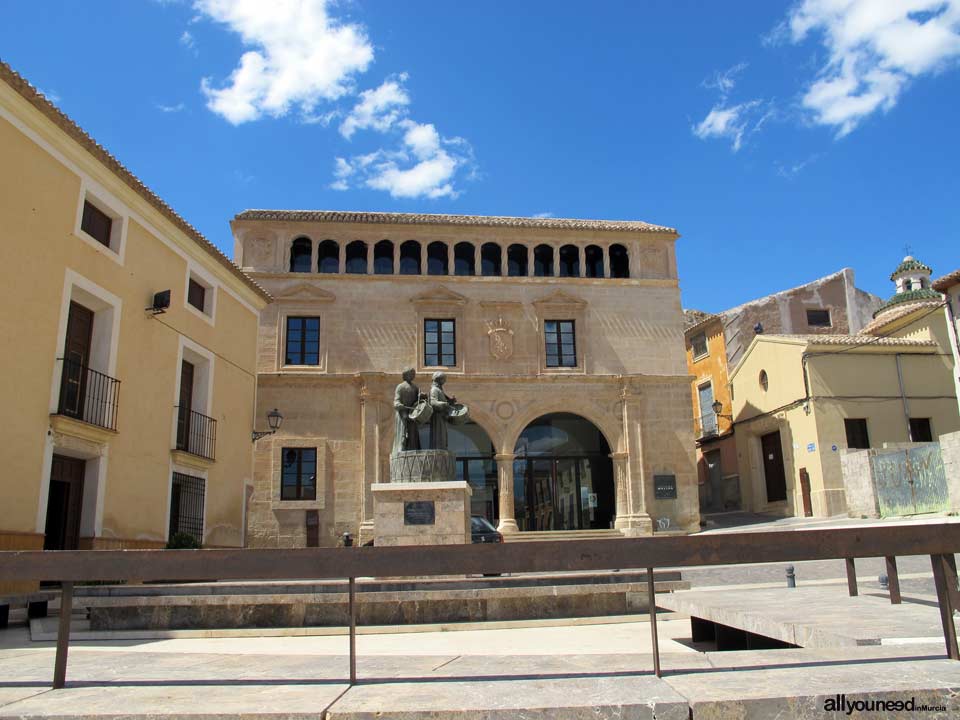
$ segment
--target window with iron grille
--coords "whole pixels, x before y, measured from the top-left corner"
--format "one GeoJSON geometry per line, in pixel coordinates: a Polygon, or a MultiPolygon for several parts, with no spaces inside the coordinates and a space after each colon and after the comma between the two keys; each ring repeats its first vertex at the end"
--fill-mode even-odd
{"type": "Polygon", "coordinates": [[[287,317],[285,365],[319,365],[319,339],[320,319],[316,317],[287,317]]]}
{"type": "Polygon", "coordinates": [[[546,367],[576,367],[575,324],[573,320],[548,320],[544,322],[546,349],[546,367]]]}
{"type": "Polygon", "coordinates": [[[205,312],[206,288],[192,277],[188,282],[188,291],[187,300],[190,305],[202,312],[205,312]]]}
{"type": "Polygon", "coordinates": [[[702,332],[696,335],[691,338],[691,344],[694,359],[708,354],[708,347],[705,333],[702,332]]]}
{"type": "Polygon", "coordinates": [[[316,500],[316,478],[317,452],[315,448],[283,448],[282,453],[281,484],[281,500],[316,500]]]}
{"type": "Polygon", "coordinates": [[[203,541],[203,526],[205,491],[205,479],[175,472],[174,471],[171,489],[170,518],[168,539],[179,533],[186,533],[194,537],[200,545],[203,541]]]}
{"type": "Polygon", "coordinates": [[[110,239],[112,228],[112,218],[88,201],[84,201],[84,205],[81,222],[81,229],[106,247],[110,248],[110,239]]]}
{"type": "Polygon", "coordinates": [[[454,319],[424,319],[424,366],[456,366],[456,332],[454,319]]]}

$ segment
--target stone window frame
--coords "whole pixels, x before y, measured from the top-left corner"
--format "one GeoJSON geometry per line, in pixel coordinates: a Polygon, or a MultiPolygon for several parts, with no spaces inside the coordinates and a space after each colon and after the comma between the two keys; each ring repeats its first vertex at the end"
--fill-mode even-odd
{"type": "Polygon", "coordinates": [[[586,319],[587,302],[577,297],[561,292],[556,292],[533,302],[537,318],[538,375],[585,375],[587,371],[587,355],[585,349],[588,343],[586,333],[587,326],[586,319]],[[570,321],[574,322],[576,336],[575,340],[576,366],[571,367],[567,366],[552,367],[547,365],[546,352],[546,334],[545,325],[546,321],[570,321]]]}
{"type": "Polygon", "coordinates": [[[309,510],[324,510],[327,481],[326,437],[308,436],[295,437],[287,436],[275,437],[271,450],[271,508],[275,511],[292,510],[296,511],[309,510]],[[304,448],[316,450],[316,496],[314,500],[281,500],[282,480],[282,451],[289,448],[304,448]]]}
{"type": "Polygon", "coordinates": [[[418,373],[430,374],[440,371],[450,374],[463,374],[465,370],[464,338],[466,327],[464,307],[466,303],[466,298],[443,288],[417,297],[412,300],[416,311],[416,334],[415,361],[412,365],[418,373]],[[456,364],[452,366],[429,366],[425,364],[425,319],[453,319],[455,323],[455,356],[456,364]]]}
{"type": "Polygon", "coordinates": [[[82,179],[78,200],[73,234],[93,248],[102,255],[123,266],[125,259],[126,240],[128,234],[130,213],[122,202],[104,188],[87,179],[82,179]],[[89,203],[112,219],[109,246],[105,245],[81,228],[85,203],[89,203]]]}
{"type": "Polygon", "coordinates": [[[325,308],[313,304],[297,302],[288,302],[280,301],[278,306],[277,325],[277,331],[276,366],[278,371],[290,371],[320,374],[327,374],[328,346],[324,341],[324,333],[327,320],[325,308]],[[317,318],[319,322],[319,336],[318,365],[306,365],[286,364],[286,356],[288,317],[302,317],[317,318]]]}

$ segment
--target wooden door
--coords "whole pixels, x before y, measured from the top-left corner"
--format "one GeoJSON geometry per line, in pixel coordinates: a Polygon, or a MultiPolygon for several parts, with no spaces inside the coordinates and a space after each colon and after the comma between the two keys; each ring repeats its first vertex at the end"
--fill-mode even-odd
{"type": "Polygon", "coordinates": [[[786,501],[786,486],[780,432],[776,431],[760,437],[763,457],[763,464],[767,498],[768,502],[786,501]]]}
{"type": "Polygon", "coordinates": [[[194,379],[194,365],[184,359],[182,362],[179,398],[177,439],[177,448],[189,451],[190,430],[194,379]]]}
{"type": "Polygon", "coordinates": [[[86,461],[54,454],[52,462],[45,531],[44,550],[67,550],[78,549],[81,517],[85,466],[86,461]]]}
{"type": "Polygon", "coordinates": [[[91,349],[94,312],[75,302],[70,302],[64,350],[64,359],[61,382],[60,413],[82,420],[85,403],[87,371],[91,349]]]}

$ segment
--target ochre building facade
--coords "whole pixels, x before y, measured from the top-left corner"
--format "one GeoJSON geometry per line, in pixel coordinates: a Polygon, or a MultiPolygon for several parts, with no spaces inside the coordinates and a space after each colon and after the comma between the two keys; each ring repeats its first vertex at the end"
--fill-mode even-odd
{"type": "Polygon", "coordinates": [[[415,367],[420,390],[429,391],[431,374],[442,369],[448,376],[446,390],[471,408],[472,421],[450,435],[459,478],[471,482],[474,514],[488,517],[511,539],[543,536],[590,536],[695,531],[699,525],[690,404],[674,244],[678,234],[669,228],[634,222],[367,213],[246,211],[232,221],[238,265],[276,298],[261,316],[258,356],[258,417],[276,407],[285,419],[279,432],[256,443],[255,488],[250,504],[248,542],[257,547],[331,545],[346,531],[365,541],[372,536],[372,484],[389,481],[389,457],[394,431],[393,393],[404,367],[415,367]]]}
{"type": "Polygon", "coordinates": [[[0,379],[8,422],[0,455],[0,549],[164,548],[171,533],[185,532],[204,545],[240,547],[244,544],[244,492],[251,475],[257,317],[270,297],[71,121],[11,69],[0,64],[0,227],[0,288],[5,308],[0,325],[7,347],[0,379]],[[168,306],[161,315],[146,310],[163,291],[169,291],[168,306]]]}

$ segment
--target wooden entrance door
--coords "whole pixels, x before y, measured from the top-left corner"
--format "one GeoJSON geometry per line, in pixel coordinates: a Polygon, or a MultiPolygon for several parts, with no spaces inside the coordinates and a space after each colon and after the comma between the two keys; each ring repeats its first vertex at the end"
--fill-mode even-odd
{"type": "Polygon", "coordinates": [[[78,549],[85,469],[86,461],[54,454],[52,462],[45,531],[44,550],[67,550],[78,549]]]}
{"type": "Polygon", "coordinates": [[[761,445],[763,457],[763,465],[766,488],[767,502],[786,501],[786,488],[783,455],[781,443],[780,432],[776,431],[761,437],[761,445]]]}
{"type": "Polygon", "coordinates": [[[85,403],[87,370],[89,363],[94,315],[93,311],[75,302],[70,302],[64,350],[64,360],[61,383],[60,413],[79,419],[83,419],[85,403]]]}
{"type": "Polygon", "coordinates": [[[183,450],[191,450],[189,445],[194,380],[194,365],[184,359],[182,362],[179,399],[177,439],[177,448],[183,450]]]}

